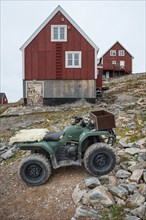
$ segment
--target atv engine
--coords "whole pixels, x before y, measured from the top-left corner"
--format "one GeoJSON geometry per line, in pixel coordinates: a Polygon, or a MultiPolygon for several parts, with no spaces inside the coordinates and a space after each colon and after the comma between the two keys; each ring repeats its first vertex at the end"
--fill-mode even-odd
{"type": "Polygon", "coordinates": [[[78,155],[78,146],[77,144],[69,143],[68,144],[61,146],[57,149],[56,156],[58,160],[58,161],[72,159],[72,160],[76,160],[78,155]]]}

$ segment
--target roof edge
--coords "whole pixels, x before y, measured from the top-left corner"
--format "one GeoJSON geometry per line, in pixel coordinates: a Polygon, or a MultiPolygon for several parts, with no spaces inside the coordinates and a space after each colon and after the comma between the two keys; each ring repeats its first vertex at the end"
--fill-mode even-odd
{"type": "Polygon", "coordinates": [[[126,49],[125,48],[119,41],[117,41],[105,52],[102,56],[101,55],[99,59],[101,59],[113,46],[117,43],[119,43],[129,54],[130,56],[131,54],[132,59],[134,59],[133,55],[126,49]]]}
{"type": "Polygon", "coordinates": [[[93,47],[95,50],[99,51],[99,48],[97,46],[88,36],[78,25],[66,12],[59,4],[55,9],[45,20],[36,30],[28,39],[20,48],[21,51],[23,51],[28,45],[46,25],[55,15],[59,10],[69,21],[83,36],[93,47]]]}

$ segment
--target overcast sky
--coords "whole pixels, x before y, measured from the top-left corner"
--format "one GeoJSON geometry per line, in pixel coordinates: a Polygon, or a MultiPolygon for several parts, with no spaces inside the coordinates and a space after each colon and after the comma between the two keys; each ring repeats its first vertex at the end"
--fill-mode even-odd
{"type": "Polygon", "coordinates": [[[0,0],[1,6],[0,18],[1,22],[0,28],[1,30],[1,43],[0,48],[1,52],[0,63],[0,72],[1,76],[0,80],[1,92],[5,92],[10,103],[19,100],[22,96],[22,55],[19,49],[23,44],[59,4],[86,33],[100,49],[98,57],[102,56],[117,40],[134,56],[133,65],[133,72],[146,72],[146,0],[123,0],[121,1],[117,0],[111,1],[112,0],[103,1],[105,0],[98,1],[57,1],[53,0],[43,1],[29,1],[21,0],[17,1],[9,0],[0,0]]]}

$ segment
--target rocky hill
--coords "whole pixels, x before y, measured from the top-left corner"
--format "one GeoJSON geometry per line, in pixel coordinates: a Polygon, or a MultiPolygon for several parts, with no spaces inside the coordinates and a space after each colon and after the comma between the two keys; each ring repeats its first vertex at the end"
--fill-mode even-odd
{"type": "Polygon", "coordinates": [[[138,74],[130,76],[118,78],[107,81],[104,85],[110,89],[104,91],[102,99],[97,100],[96,104],[92,105],[82,100],[73,104],[51,107],[38,107],[30,108],[23,105],[22,101],[16,104],[11,105],[1,106],[0,111],[0,190],[0,199],[1,203],[0,210],[0,219],[4,220],[19,219],[50,220],[54,219],[63,220],[87,219],[120,220],[146,220],[146,204],[146,74],[138,74]],[[20,160],[30,152],[18,151],[15,145],[13,147],[9,142],[9,138],[21,129],[36,128],[47,128],[51,131],[58,131],[63,129],[70,124],[74,115],[88,117],[90,111],[100,109],[107,110],[115,114],[116,122],[116,127],[115,132],[117,136],[117,141],[114,146],[117,156],[117,163],[115,169],[108,175],[100,177],[94,177],[87,173],[84,167],[70,167],[55,169],[52,176],[47,183],[39,187],[28,187],[18,179],[17,171],[20,160]]]}

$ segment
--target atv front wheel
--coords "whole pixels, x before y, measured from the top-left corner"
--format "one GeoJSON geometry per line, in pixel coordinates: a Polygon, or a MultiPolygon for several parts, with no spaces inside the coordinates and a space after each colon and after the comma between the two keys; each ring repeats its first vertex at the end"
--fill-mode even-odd
{"type": "Polygon", "coordinates": [[[41,185],[47,181],[51,175],[51,168],[50,161],[45,156],[37,154],[32,154],[22,160],[19,166],[19,168],[18,173],[21,179],[27,184],[32,186],[36,186],[41,185]]]}
{"type": "Polygon", "coordinates": [[[86,151],[84,157],[84,165],[88,172],[94,175],[103,175],[107,174],[112,171],[116,163],[116,156],[111,147],[109,147],[109,145],[105,143],[98,143],[91,145],[86,151]]]}

